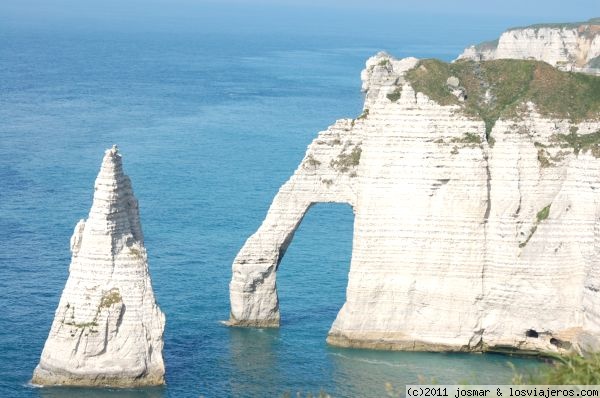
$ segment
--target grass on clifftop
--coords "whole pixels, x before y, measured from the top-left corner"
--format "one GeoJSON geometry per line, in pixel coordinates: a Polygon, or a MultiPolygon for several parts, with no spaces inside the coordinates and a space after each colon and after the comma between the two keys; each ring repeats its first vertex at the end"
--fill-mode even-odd
{"type": "Polygon", "coordinates": [[[484,120],[488,137],[493,126],[500,117],[512,118],[518,115],[518,111],[527,100],[533,102],[542,115],[554,118],[569,119],[574,123],[588,119],[598,119],[600,115],[600,77],[576,73],[562,72],[544,62],[525,60],[498,60],[478,62],[465,60],[449,64],[435,59],[421,60],[415,68],[407,72],[406,77],[414,89],[425,94],[430,98],[442,105],[460,105],[467,115],[478,117],[484,120]],[[461,103],[451,92],[446,83],[449,76],[456,76],[466,91],[467,99],[461,103]]]}
{"type": "Polygon", "coordinates": [[[479,51],[494,50],[496,49],[499,43],[499,39],[494,39],[496,40],[485,41],[475,45],[474,47],[479,51]]]}
{"type": "Polygon", "coordinates": [[[566,29],[574,29],[579,27],[582,25],[593,25],[600,24],[600,17],[590,18],[588,21],[577,22],[555,23],[542,23],[519,27],[513,27],[508,29],[507,31],[519,30],[526,29],[533,29],[538,30],[543,28],[566,29]]]}

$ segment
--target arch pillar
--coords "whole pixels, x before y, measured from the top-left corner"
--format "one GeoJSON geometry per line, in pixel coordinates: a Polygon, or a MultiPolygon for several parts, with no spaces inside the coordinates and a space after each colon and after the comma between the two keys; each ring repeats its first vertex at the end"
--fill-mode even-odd
{"type": "Polygon", "coordinates": [[[230,286],[230,300],[231,308],[230,319],[227,324],[233,326],[264,327],[278,327],[280,320],[279,303],[276,285],[276,271],[305,214],[313,204],[327,202],[346,203],[354,206],[358,176],[357,171],[360,155],[360,137],[353,133],[353,123],[349,120],[340,120],[326,131],[322,132],[309,146],[304,158],[292,177],[282,186],[276,195],[261,226],[245,243],[233,262],[230,286]],[[357,161],[346,161],[354,151],[359,153],[357,161]]]}

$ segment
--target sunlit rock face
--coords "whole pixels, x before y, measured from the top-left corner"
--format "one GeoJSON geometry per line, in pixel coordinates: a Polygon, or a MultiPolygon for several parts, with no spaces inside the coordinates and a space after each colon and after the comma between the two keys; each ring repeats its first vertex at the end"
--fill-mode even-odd
{"type": "Polygon", "coordinates": [[[79,221],[71,239],[72,259],[67,282],[62,294],[40,361],[34,372],[32,383],[40,385],[71,385],[133,387],[164,384],[164,367],[162,353],[165,318],[156,303],[148,270],[146,250],[144,246],[137,201],[133,194],[130,179],[123,173],[121,156],[116,147],[106,151],[99,174],[96,180],[93,203],[88,219],[79,221]]]}
{"type": "MultiPolygon", "coordinates": [[[[396,60],[383,52],[369,59],[362,74],[365,102],[363,114],[355,119],[340,120],[316,137],[293,176],[280,188],[260,228],[247,241],[235,259],[230,287],[231,313],[229,324],[237,326],[277,327],[280,319],[276,286],[276,269],[307,209],[316,202],[339,202],[351,204],[355,215],[352,256],[345,302],[329,332],[328,343],[341,346],[409,350],[453,351],[503,351],[580,352],[600,349],[600,279],[598,255],[600,250],[600,150],[597,145],[575,150],[556,139],[576,130],[580,137],[593,137],[600,128],[600,116],[579,122],[542,115],[532,102],[521,104],[518,117],[500,118],[486,134],[486,122],[462,111],[461,105],[441,105],[412,87],[406,73],[420,67],[414,58],[396,60]]],[[[443,81],[454,87],[458,82],[451,76],[443,81]]]]}
{"type": "Polygon", "coordinates": [[[600,74],[600,18],[594,18],[589,21],[580,23],[554,24],[543,24],[511,29],[503,33],[498,40],[483,43],[466,48],[458,59],[488,60],[499,59],[534,59],[546,62],[564,70],[582,71],[596,74],[600,74]]]}

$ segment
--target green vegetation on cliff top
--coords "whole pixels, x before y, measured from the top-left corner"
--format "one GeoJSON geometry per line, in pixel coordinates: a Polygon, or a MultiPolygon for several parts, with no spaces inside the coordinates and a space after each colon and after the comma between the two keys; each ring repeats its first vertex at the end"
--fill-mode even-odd
{"type": "Polygon", "coordinates": [[[406,73],[406,78],[415,90],[422,93],[442,105],[460,105],[467,115],[484,119],[488,136],[495,122],[501,117],[512,118],[517,116],[525,103],[529,101],[533,102],[542,115],[554,118],[568,119],[575,123],[585,120],[600,118],[600,77],[577,73],[562,72],[546,63],[540,61],[507,59],[478,62],[468,60],[448,63],[433,59],[420,60],[418,65],[406,73]],[[450,75],[458,78],[461,86],[465,88],[467,97],[464,102],[460,102],[445,83],[450,75]]]}
{"type": "Polygon", "coordinates": [[[480,51],[491,50],[495,50],[497,47],[499,43],[499,39],[494,39],[496,40],[485,41],[475,45],[474,47],[478,50],[480,51]]]}
{"type": "MultiPolygon", "coordinates": [[[[518,30],[531,29],[535,30],[536,32],[540,29],[548,28],[553,29],[577,29],[584,25],[583,31],[580,31],[581,34],[593,37],[593,36],[598,34],[597,28],[594,26],[600,25],[600,17],[592,18],[587,21],[577,22],[555,23],[544,23],[529,25],[527,26],[511,27],[504,32],[509,32],[518,30]]],[[[497,48],[499,42],[499,38],[493,40],[482,42],[473,46],[479,51],[494,50],[497,48]]],[[[600,67],[590,63],[590,67],[595,68],[600,67]]]]}
{"type": "Polygon", "coordinates": [[[507,31],[526,29],[554,28],[562,29],[563,28],[571,29],[573,28],[577,28],[582,25],[593,25],[600,24],[600,17],[590,18],[588,21],[577,22],[557,23],[542,23],[519,27],[513,27],[508,29],[507,31]]]}

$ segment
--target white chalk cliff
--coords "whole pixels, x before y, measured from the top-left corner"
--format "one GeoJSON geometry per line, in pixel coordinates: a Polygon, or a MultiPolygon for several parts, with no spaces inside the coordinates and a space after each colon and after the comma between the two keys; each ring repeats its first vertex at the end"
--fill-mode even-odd
{"type": "Polygon", "coordinates": [[[32,383],[40,385],[71,385],[133,387],[164,384],[164,367],[162,355],[165,318],[156,303],[148,270],[146,250],[144,246],[137,201],[133,194],[130,179],[123,173],[121,156],[116,147],[106,151],[95,185],[93,203],[88,219],[79,221],[71,239],[72,259],[69,270],[69,277],[63,292],[39,363],[34,372],[32,383]]]}
{"type": "Polygon", "coordinates": [[[600,18],[595,18],[586,22],[562,24],[546,24],[534,25],[527,27],[510,29],[503,33],[498,40],[483,43],[466,48],[458,59],[488,60],[497,59],[534,59],[546,62],[556,67],[566,70],[582,71],[600,74],[600,18]]]}
{"type": "MultiPolygon", "coordinates": [[[[569,119],[544,117],[533,102],[524,103],[519,117],[497,120],[488,135],[484,121],[461,111],[461,104],[441,105],[421,92],[416,92],[406,76],[420,61],[413,58],[396,60],[382,52],[368,61],[362,75],[365,98],[364,113],[356,119],[339,120],[309,144],[305,157],[291,178],[280,188],[260,228],[246,242],[232,264],[230,326],[279,326],[280,317],[276,287],[276,270],[302,218],[312,204],[320,202],[350,203],[355,213],[352,256],[345,302],[329,332],[328,342],[334,345],[386,349],[449,351],[503,351],[580,352],[600,350],[600,147],[571,148],[557,138],[568,135],[589,138],[600,132],[600,115],[575,122],[569,119]]],[[[449,85],[456,85],[455,78],[448,78],[449,85]]]]}

